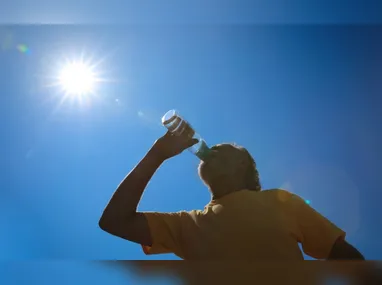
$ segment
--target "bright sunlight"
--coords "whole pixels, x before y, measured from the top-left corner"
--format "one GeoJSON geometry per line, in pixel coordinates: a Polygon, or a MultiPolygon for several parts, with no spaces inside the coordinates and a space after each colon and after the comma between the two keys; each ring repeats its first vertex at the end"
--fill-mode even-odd
{"type": "Polygon", "coordinates": [[[92,67],[83,62],[69,62],[64,66],[60,72],[59,78],[59,84],[66,94],[71,95],[75,95],[80,96],[89,94],[94,92],[94,88],[97,81],[96,75],[93,70],[92,67]]]}
{"type": "Polygon", "coordinates": [[[43,72],[48,75],[44,77],[44,86],[48,88],[54,88],[50,94],[53,95],[49,98],[56,98],[59,100],[53,112],[55,112],[68,103],[71,105],[75,104],[86,108],[91,106],[101,99],[102,101],[102,85],[107,82],[111,82],[111,80],[104,77],[106,73],[104,64],[105,56],[96,60],[94,55],[85,55],[85,50],[80,53],[81,54],[69,56],[71,57],[61,55],[57,55],[54,61],[47,65],[47,69],[43,72]]]}

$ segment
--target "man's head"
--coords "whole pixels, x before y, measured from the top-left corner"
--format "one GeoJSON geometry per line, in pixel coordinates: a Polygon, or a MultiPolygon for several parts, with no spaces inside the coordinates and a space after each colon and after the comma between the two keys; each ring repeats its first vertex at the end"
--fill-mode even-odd
{"type": "Polygon", "coordinates": [[[199,168],[199,175],[205,184],[208,186],[214,197],[218,198],[235,191],[245,189],[257,191],[261,191],[261,185],[259,179],[259,175],[257,170],[255,161],[246,149],[240,146],[233,144],[219,144],[211,147],[211,152],[205,160],[200,163],[199,168]]]}

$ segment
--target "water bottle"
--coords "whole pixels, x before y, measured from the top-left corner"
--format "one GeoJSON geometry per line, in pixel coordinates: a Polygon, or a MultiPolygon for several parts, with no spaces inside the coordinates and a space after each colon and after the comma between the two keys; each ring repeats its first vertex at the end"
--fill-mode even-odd
{"type": "Polygon", "coordinates": [[[162,123],[172,134],[177,135],[185,135],[193,139],[197,139],[198,143],[187,149],[198,157],[199,159],[204,160],[207,156],[210,150],[205,141],[199,134],[197,134],[190,124],[190,123],[185,120],[180,116],[178,111],[174,110],[169,110],[162,118],[162,123]]]}

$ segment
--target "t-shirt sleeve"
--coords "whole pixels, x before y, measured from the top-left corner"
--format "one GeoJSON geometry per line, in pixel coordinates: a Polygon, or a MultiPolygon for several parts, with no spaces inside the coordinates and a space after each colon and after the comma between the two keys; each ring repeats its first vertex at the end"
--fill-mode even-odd
{"type": "Polygon", "coordinates": [[[147,219],[150,231],[152,242],[151,246],[142,245],[142,248],[145,254],[149,255],[154,254],[174,253],[180,257],[184,256],[183,255],[182,245],[182,225],[186,218],[187,212],[182,211],[180,212],[169,213],[149,212],[145,212],[143,213],[147,219]]]}
{"type": "Polygon", "coordinates": [[[316,259],[327,259],[333,246],[338,239],[345,239],[346,233],[310,206],[302,199],[296,195],[292,194],[290,206],[293,207],[293,211],[300,232],[299,241],[301,242],[304,253],[316,259]]]}

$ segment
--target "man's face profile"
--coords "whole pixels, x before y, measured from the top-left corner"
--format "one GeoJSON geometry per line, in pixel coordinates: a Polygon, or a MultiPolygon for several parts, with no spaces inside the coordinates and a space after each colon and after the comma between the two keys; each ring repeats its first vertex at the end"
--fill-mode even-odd
{"type": "Polygon", "coordinates": [[[244,153],[238,148],[231,144],[219,144],[211,147],[211,151],[207,158],[199,164],[199,174],[202,179],[206,184],[211,185],[223,180],[236,178],[240,173],[245,171],[245,167],[248,162],[248,159],[244,153]]]}

